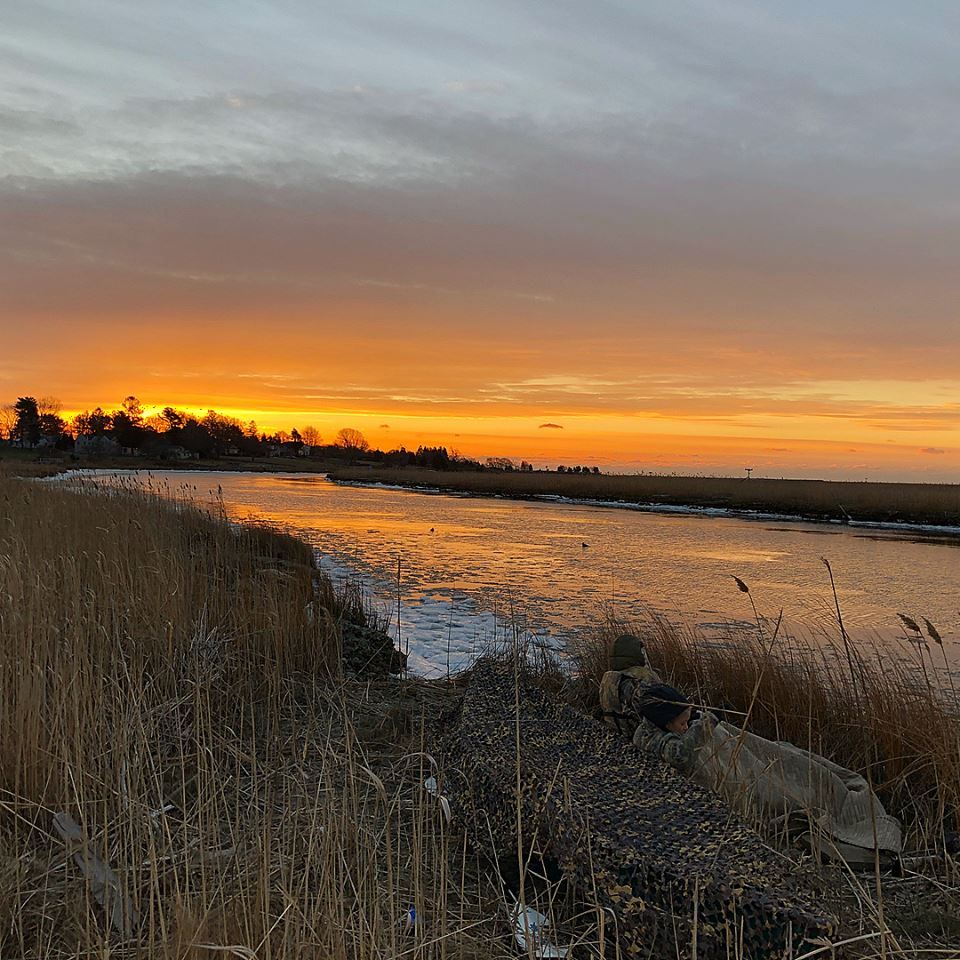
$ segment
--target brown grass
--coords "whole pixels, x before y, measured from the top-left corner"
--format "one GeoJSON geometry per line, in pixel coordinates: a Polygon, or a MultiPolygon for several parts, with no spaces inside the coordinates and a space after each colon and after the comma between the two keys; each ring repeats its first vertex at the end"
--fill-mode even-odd
{"type": "Polygon", "coordinates": [[[33,478],[53,476],[62,472],[69,464],[69,459],[59,451],[53,451],[48,455],[41,455],[33,450],[22,450],[0,444],[0,478],[8,477],[24,477],[33,478]]]}
{"type": "Polygon", "coordinates": [[[520,498],[552,496],[641,504],[706,507],[781,513],[822,520],[889,521],[960,525],[960,484],[879,483],[667,476],[559,474],[555,473],[446,472],[412,468],[401,469],[353,468],[333,470],[332,479],[362,482],[378,482],[520,498]]]}
{"type": "Polygon", "coordinates": [[[24,957],[374,957],[387,956],[475,957],[500,955],[497,911],[466,854],[438,820],[435,802],[420,788],[430,761],[397,756],[405,722],[366,685],[331,683],[338,668],[339,616],[357,616],[356,597],[338,597],[319,584],[308,546],[267,529],[234,526],[194,507],[124,490],[76,492],[58,484],[0,480],[0,955],[24,957]],[[52,814],[67,811],[82,827],[91,849],[111,867],[141,916],[130,940],[114,930],[52,828],[52,814]],[[398,922],[409,906],[417,905],[422,923],[408,931],[398,922]]]}
{"type": "Polygon", "coordinates": [[[200,459],[176,460],[165,460],[158,457],[120,455],[109,457],[86,457],[54,449],[23,449],[0,444],[0,476],[47,477],[77,469],[163,471],[221,471],[267,473],[300,473],[311,474],[324,473],[332,468],[342,465],[342,461],[326,461],[312,458],[271,456],[257,457],[230,455],[200,459]]]}

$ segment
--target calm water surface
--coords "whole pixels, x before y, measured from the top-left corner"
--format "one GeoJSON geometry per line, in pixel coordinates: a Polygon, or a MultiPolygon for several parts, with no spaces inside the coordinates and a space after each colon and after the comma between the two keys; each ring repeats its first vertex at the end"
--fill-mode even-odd
{"type": "Polygon", "coordinates": [[[941,633],[950,660],[960,660],[960,540],[810,524],[641,513],[601,507],[433,495],[400,490],[336,485],[318,476],[227,473],[153,473],[151,481],[179,488],[187,483],[193,496],[205,499],[220,492],[229,515],[240,520],[268,520],[308,540],[321,554],[321,565],[336,578],[360,579],[396,629],[397,562],[400,558],[401,639],[410,644],[411,666],[426,674],[460,666],[489,641],[514,626],[545,635],[562,647],[571,634],[590,625],[609,604],[621,617],[643,619],[651,609],[684,617],[717,636],[725,623],[753,619],[748,598],[738,590],[732,576],[743,578],[762,613],[775,618],[781,608],[792,629],[817,636],[837,633],[833,596],[822,557],[832,563],[846,625],[888,656],[916,656],[897,620],[897,612],[930,619],[941,633]]]}

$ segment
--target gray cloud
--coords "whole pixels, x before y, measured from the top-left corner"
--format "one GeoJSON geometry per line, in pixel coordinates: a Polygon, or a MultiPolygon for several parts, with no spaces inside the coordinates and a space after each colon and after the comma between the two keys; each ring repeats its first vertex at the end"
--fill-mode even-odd
{"type": "MultiPolygon", "coordinates": [[[[814,5],[600,2],[427,4],[255,2],[232,12],[231,30],[222,31],[222,9],[173,0],[156,9],[109,0],[11,0],[0,45],[0,80],[10,92],[0,125],[0,268],[4,318],[33,319],[45,337],[61,335],[74,317],[96,316],[116,330],[144,314],[191,315],[194,328],[224,326],[246,311],[270,311],[276,326],[333,333],[347,312],[374,343],[402,324],[476,341],[508,337],[533,358],[548,357],[584,332],[584,369],[645,369],[651,343],[675,361],[660,383],[616,378],[615,391],[638,408],[704,409],[722,393],[742,412],[767,408],[770,397],[737,395],[730,371],[752,366],[750,389],[835,374],[955,377],[960,346],[942,335],[955,321],[960,179],[960,88],[955,75],[956,9],[903,12],[883,3],[827,13],[814,5]],[[691,359],[710,359],[715,376],[699,383],[691,359]]],[[[515,382],[485,384],[485,403],[541,393],[557,403],[607,404],[603,386],[515,382]]],[[[953,411],[890,411],[887,424],[947,422],[953,411]]],[[[827,397],[822,406],[843,417],[843,402],[827,397]]]]}
{"type": "Polygon", "coordinates": [[[6,233],[3,240],[13,302],[74,300],[82,273],[81,298],[112,297],[111,284],[90,284],[86,277],[120,278],[119,303],[127,285],[149,300],[161,295],[228,307],[231,301],[303,302],[353,284],[379,286],[392,298],[525,297],[534,305],[568,302],[575,311],[594,303],[612,323],[635,324],[636,314],[683,319],[685,329],[716,328],[735,318],[740,332],[797,322],[828,332],[871,330],[871,336],[920,336],[938,329],[954,314],[953,258],[948,254],[960,240],[960,223],[947,209],[931,214],[935,199],[956,190],[960,173],[943,171],[906,191],[895,192],[895,176],[838,169],[777,185],[761,160],[752,173],[695,168],[682,143],[667,170],[617,125],[568,131],[438,112],[428,117],[405,117],[389,112],[365,119],[390,135],[387,144],[415,143],[446,175],[406,167],[403,176],[364,179],[363,167],[344,162],[339,172],[294,161],[271,171],[285,182],[272,182],[248,173],[152,172],[114,179],[58,181],[40,178],[7,180],[0,197],[6,233]],[[52,266],[62,283],[48,283],[52,266]]]}

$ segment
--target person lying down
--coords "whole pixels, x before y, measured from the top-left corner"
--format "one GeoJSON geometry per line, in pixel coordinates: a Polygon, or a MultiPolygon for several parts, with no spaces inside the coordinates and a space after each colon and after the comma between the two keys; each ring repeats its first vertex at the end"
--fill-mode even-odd
{"type": "Polygon", "coordinates": [[[647,662],[639,639],[626,635],[616,641],[611,666],[601,682],[601,707],[605,721],[632,739],[635,746],[669,764],[684,775],[725,798],[740,813],[779,822],[796,831],[807,831],[822,851],[852,863],[873,863],[876,851],[884,857],[899,855],[902,849],[901,823],[887,813],[863,776],[786,741],[770,741],[701,710],[694,719],[694,707],[683,693],[662,682],[647,662]]]}

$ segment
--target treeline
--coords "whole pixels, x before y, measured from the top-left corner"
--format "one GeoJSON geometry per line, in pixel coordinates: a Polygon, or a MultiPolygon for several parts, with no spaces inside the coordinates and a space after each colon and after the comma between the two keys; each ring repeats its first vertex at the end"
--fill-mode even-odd
{"type": "Polygon", "coordinates": [[[114,410],[99,407],[81,412],[67,422],[60,414],[61,404],[54,398],[21,397],[0,409],[0,438],[15,446],[34,449],[53,448],[85,455],[140,455],[163,459],[214,458],[225,456],[335,456],[339,459],[355,459],[372,451],[360,430],[348,427],[341,429],[331,442],[325,444],[319,431],[314,426],[269,432],[260,430],[255,421],[244,422],[211,409],[201,416],[170,406],[163,407],[160,412],[147,416],[139,399],[131,394],[114,410]]]}
{"type": "MultiPolygon", "coordinates": [[[[314,427],[269,433],[260,431],[254,421],[245,424],[235,418],[210,410],[204,415],[198,416],[171,406],[164,407],[159,413],[147,416],[139,399],[131,394],[113,411],[98,407],[78,414],[69,422],[60,415],[61,405],[55,398],[22,397],[0,409],[0,438],[15,446],[27,448],[53,448],[87,454],[142,454],[161,458],[214,457],[231,454],[256,456],[274,454],[287,447],[294,456],[323,442],[314,427]]],[[[337,440],[341,447],[360,445],[360,432],[346,429],[337,440]]]]}
{"type": "MultiPolygon", "coordinates": [[[[207,459],[225,456],[261,457],[282,456],[353,462],[362,461],[394,467],[412,466],[440,470],[480,470],[533,472],[534,466],[525,460],[517,464],[507,458],[490,457],[483,462],[465,457],[443,446],[421,446],[410,452],[404,446],[387,451],[372,448],[360,430],[344,427],[327,443],[313,425],[270,432],[260,430],[255,421],[244,422],[211,409],[201,417],[169,405],[148,416],[137,396],[129,395],[113,411],[99,407],[81,412],[68,421],[61,416],[62,405],[55,397],[19,397],[16,402],[0,407],[0,440],[8,445],[35,450],[55,449],[81,456],[143,456],[161,460],[207,459]]],[[[560,466],[558,472],[599,472],[598,468],[560,466]]]]}

